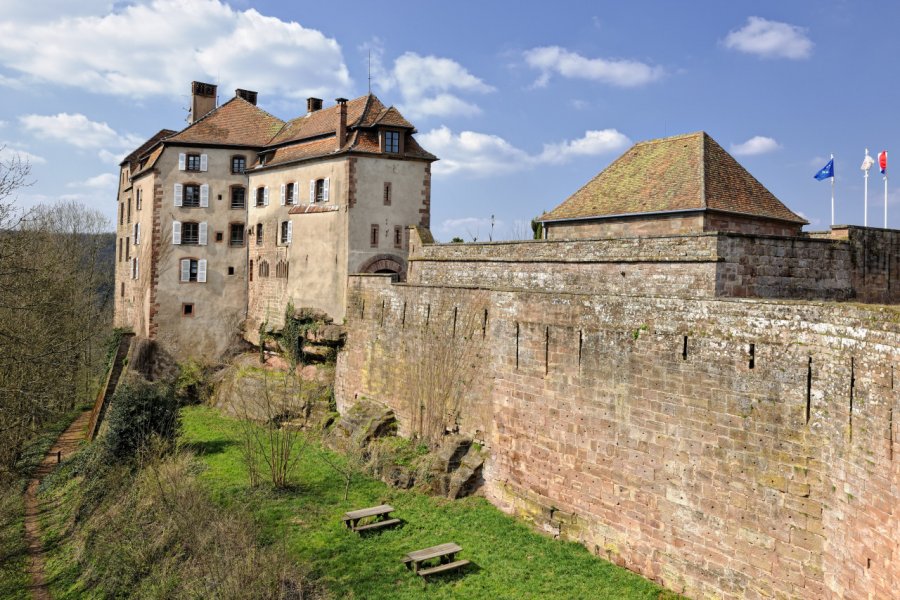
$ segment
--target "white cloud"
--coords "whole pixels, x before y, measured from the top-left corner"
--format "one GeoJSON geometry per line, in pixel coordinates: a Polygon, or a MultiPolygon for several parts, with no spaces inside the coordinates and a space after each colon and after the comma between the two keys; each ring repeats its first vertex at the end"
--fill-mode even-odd
{"type": "Polygon", "coordinates": [[[753,156],[767,153],[780,149],[779,143],[774,138],[763,136],[755,136],[742,143],[738,144],[732,144],[730,149],[732,154],[739,156],[753,156]]]}
{"type": "Polygon", "coordinates": [[[591,156],[604,154],[625,149],[633,143],[629,138],[615,129],[607,129],[603,130],[588,130],[582,138],[545,145],[544,149],[539,158],[540,162],[561,163],[573,157],[584,156],[591,156]]]}
{"type": "Polygon", "coordinates": [[[579,156],[593,156],[622,149],[631,143],[627,137],[614,129],[587,131],[582,138],[545,145],[541,153],[532,155],[514,146],[500,136],[464,130],[456,135],[445,125],[418,136],[419,141],[425,148],[442,158],[434,166],[435,175],[468,174],[476,176],[485,176],[507,173],[542,164],[559,164],[579,156]]]}
{"type": "MultiPolygon", "coordinates": [[[[330,92],[345,92],[351,82],[339,44],[316,30],[263,15],[255,10],[236,10],[219,0],[152,0],[145,4],[129,4],[99,16],[74,16],[70,13],[60,17],[31,21],[25,11],[14,11],[0,23],[0,64],[34,79],[78,87],[100,93],[136,97],[186,94],[190,80],[220,81],[223,91],[240,87],[259,90],[263,97],[268,94],[297,98],[313,95],[323,96],[330,92]]],[[[109,3],[94,2],[90,8],[101,11],[109,3]]]]}
{"type": "Polygon", "coordinates": [[[107,188],[114,188],[118,181],[118,177],[111,173],[103,173],[87,179],[83,181],[73,182],[68,183],[66,187],[75,188],[105,189],[107,188]]]}
{"type": "Polygon", "coordinates": [[[119,165],[130,152],[132,149],[127,150],[117,153],[111,152],[105,149],[101,149],[98,153],[98,157],[102,162],[113,165],[119,165]]]}
{"type": "Polygon", "coordinates": [[[26,161],[33,165],[36,164],[43,164],[47,162],[45,158],[34,154],[23,149],[12,143],[4,141],[0,141],[0,162],[4,162],[8,161],[17,155],[20,160],[26,161]]]}
{"type": "Polygon", "coordinates": [[[533,48],[524,52],[524,59],[528,65],[542,72],[535,84],[536,88],[546,86],[552,74],[556,73],[564,77],[597,81],[620,87],[634,87],[644,85],[660,79],[665,73],[664,69],[633,60],[621,59],[587,58],[579,54],[557,46],[533,48]]]}
{"type": "Polygon", "coordinates": [[[137,136],[129,134],[119,134],[105,122],[98,122],[92,121],[82,114],[59,113],[55,115],[40,115],[32,114],[19,117],[20,122],[26,130],[41,138],[66,143],[82,149],[93,149],[106,147],[123,148],[133,148],[139,146],[144,140],[137,136]]]}
{"type": "Polygon", "coordinates": [[[725,47],[765,58],[805,59],[810,57],[814,44],[806,35],[807,29],[785,23],[772,21],[759,17],[751,16],[743,28],[729,32],[724,41],[725,47]]]}
{"type": "Polygon", "coordinates": [[[472,116],[481,112],[477,105],[459,97],[459,93],[491,93],[494,88],[472,74],[464,67],[452,59],[433,56],[421,56],[412,52],[405,53],[396,59],[391,68],[385,67],[383,60],[384,51],[379,39],[375,39],[372,43],[364,44],[360,49],[372,52],[372,69],[373,81],[380,91],[398,90],[401,96],[400,111],[411,118],[431,116],[472,116]]]}

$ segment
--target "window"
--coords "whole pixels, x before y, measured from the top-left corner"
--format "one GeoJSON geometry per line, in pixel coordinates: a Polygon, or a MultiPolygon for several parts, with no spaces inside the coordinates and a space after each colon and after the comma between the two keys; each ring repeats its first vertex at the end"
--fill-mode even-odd
{"type": "Polygon", "coordinates": [[[118,254],[120,263],[123,259],[123,239],[119,237],[118,246],[118,250],[119,250],[118,254]]]}
{"type": "Polygon", "coordinates": [[[142,207],[142,191],[139,187],[136,191],[136,210],[140,211],[142,207]]]}
{"type": "Polygon", "coordinates": [[[131,223],[131,214],[132,202],[130,197],[127,201],[127,223],[131,223]]]}
{"type": "Polygon", "coordinates": [[[201,159],[199,154],[186,154],[186,161],[185,170],[190,171],[201,171],[201,159]]]}
{"type": "Polygon", "coordinates": [[[384,135],[385,144],[384,151],[388,153],[399,153],[400,134],[396,131],[386,131],[384,135]]]}
{"type": "Polygon", "coordinates": [[[244,187],[240,186],[235,186],[231,188],[231,200],[230,205],[231,209],[244,209],[246,206],[246,191],[244,187]]]}
{"type": "Polygon", "coordinates": [[[259,222],[256,226],[256,245],[262,245],[263,241],[263,224],[259,222]]]}
{"type": "Polygon", "coordinates": [[[326,198],[325,193],[325,179],[319,179],[315,181],[315,192],[314,201],[318,203],[321,202],[325,202],[326,198]]]}
{"type": "Polygon", "coordinates": [[[248,273],[249,277],[249,281],[252,282],[253,280],[253,276],[254,270],[253,266],[253,262],[252,258],[249,262],[249,269],[248,273]]]}
{"type": "Polygon", "coordinates": [[[227,272],[230,276],[235,274],[235,267],[233,266],[228,266],[227,268],[227,272]]]}
{"type": "Polygon", "coordinates": [[[125,256],[126,260],[130,260],[130,238],[126,236],[125,241],[125,256]]]}
{"type": "Polygon", "coordinates": [[[139,258],[135,257],[131,259],[131,279],[139,279],[139,270],[138,259],[139,258]]]}
{"type": "Polygon", "coordinates": [[[383,198],[385,206],[391,206],[391,195],[392,187],[391,182],[385,182],[384,185],[384,198],[383,198]]]}
{"type": "Polygon", "coordinates": [[[295,183],[289,183],[285,185],[285,189],[284,196],[286,205],[293,205],[295,202],[295,183]]]}
{"type": "Polygon", "coordinates": [[[371,236],[370,241],[372,247],[378,247],[379,241],[379,227],[376,223],[371,226],[371,236]]]}
{"type": "Polygon", "coordinates": [[[124,224],[124,203],[120,203],[119,206],[119,221],[120,225],[124,224]]]}
{"type": "Polygon", "coordinates": [[[263,260],[259,262],[258,270],[259,268],[259,277],[269,277],[269,265],[267,261],[263,260]]]}
{"type": "Polygon", "coordinates": [[[276,278],[288,278],[288,262],[282,260],[278,260],[280,261],[276,265],[276,278]]]}
{"type": "Polygon", "coordinates": [[[246,158],[243,156],[233,156],[231,162],[231,172],[234,174],[244,174],[246,167],[246,158]]]}
{"type": "Polygon", "coordinates": [[[231,223],[230,226],[229,245],[233,247],[239,247],[244,245],[244,223],[231,223]]]}
{"type": "Polygon", "coordinates": [[[199,223],[193,222],[185,222],[181,224],[181,245],[194,245],[199,244],[199,223]]]}
{"type": "Polygon", "coordinates": [[[194,259],[189,258],[180,260],[180,282],[206,282],[207,261],[203,259],[194,259]]]}
{"type": "Polygon", "coordinates": [[[266,188],[262,187],[258,187],[256,194],[256,206],[261,207],[266,205],[267,196],[266,192],[266,188]]]}
{"type": "Polygon", "coordinates": [[[200,186],[195,184],[187,184],[183,186],[184,193],[182,206],[187,207],[200,207],[200,186]]]}
{"type": "Polygon", "coordinates": [[[280,227],[280,244],[286,245],[291,243],[292,233],[292,223],[289,221],[282,221],[280,227]]]}
{"type": "Polygon", "coordinates": [[[124,282],[121,282],[120,287],[120,297],[124,297],[125,293],[125,286],[124,282]]]}
{"type": "Polygon", "coordinates": [[[395,248],[402,248],[402,226],[395,226],[394,231],[394,244],[395,248]]]}
{"type": "Polygon", "coordinates": [[[182,315],[185,317],[190,317],[194,316],[194,307],[193,303],[182,303],[182,315]]]}

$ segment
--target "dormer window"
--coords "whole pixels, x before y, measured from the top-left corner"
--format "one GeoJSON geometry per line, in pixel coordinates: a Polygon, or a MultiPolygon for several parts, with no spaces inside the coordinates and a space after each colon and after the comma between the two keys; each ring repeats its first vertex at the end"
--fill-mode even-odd
{"type": "Polygon", "coordinates": [[[385,131],[384,136],[384,152],[389,153],[400,153],[400,133],[397,131],[385,131]]]}

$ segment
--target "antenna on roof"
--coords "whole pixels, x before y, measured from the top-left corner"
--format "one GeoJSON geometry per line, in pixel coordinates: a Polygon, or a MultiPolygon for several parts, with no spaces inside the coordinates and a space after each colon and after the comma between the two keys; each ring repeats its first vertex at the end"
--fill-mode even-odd
{"type": "Polygon", "coordinates": [[[369,48],[368,53],[368,93],[371,94],[371,48],[369,48]]]}

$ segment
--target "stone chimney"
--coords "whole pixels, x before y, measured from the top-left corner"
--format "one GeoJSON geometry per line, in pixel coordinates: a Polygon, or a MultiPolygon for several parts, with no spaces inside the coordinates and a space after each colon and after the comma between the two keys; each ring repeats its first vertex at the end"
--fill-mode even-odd
{"type": "Polygon", "coordinates": [[[307,98],[307,110],[309,114],[322,109],[322,99],[311,97],[307,98]]]}
{"type": "Polygon", "coordinates": [[[258,92],[242,89],[235,89],[235,96],[239,97],[252,104],[255,105],[257,104],[258,92]]]}
{"type": "Polygon", "coordinates": [[[189,121],[189,125],[197,121],[216,108],[216,100],[217,86],[213,84],[205,83],[197,81],[192,81],[192,92],[191,111],[189,121]]]}
{"type": "Polygon", "coordinates": [[[347,132],[347,98],[337,98],[336,101],[338,105],[338,121],[336,129],[336,133],[337,149],[340,150],[346,142],[347,132]]]}

